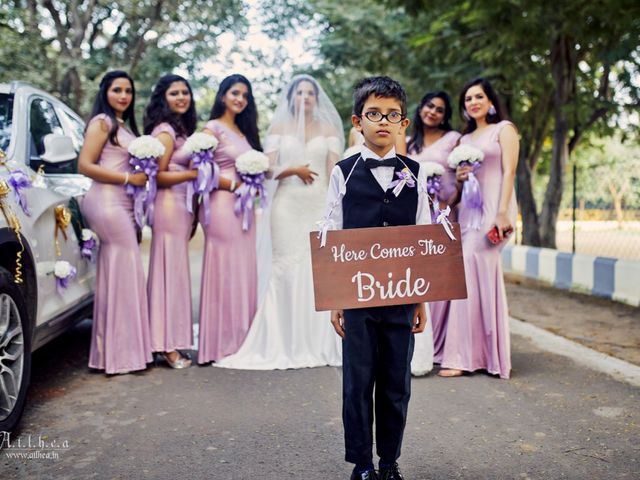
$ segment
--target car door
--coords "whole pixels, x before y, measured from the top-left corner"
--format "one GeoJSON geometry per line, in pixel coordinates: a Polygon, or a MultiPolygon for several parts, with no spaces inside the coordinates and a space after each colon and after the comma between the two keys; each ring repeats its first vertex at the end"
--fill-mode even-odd
{"type": "MultiPolygon", "coordinates": [[[[78,235],[71,224],[65,228],[57,227],[55,208],[61,206],[69,208],[72,197],[80,201],[90,186],[90,181],[83,176],[77,174],[77,158],[63,164],[49,164],[41,159],[45,149],[44,138],[50,133],[73,136],[64,112],[60,107],[56,108],[55,101],[41,95],[31,95],[28,104],[28,160],[31,170],[43,172],[41,184],[29,190],[31,215],[29,222],[32,231],[28,233],[35,247],[35,257],[38,280],[38,315],[37,326],[63,313],[92,294],[93,289],[94,267],[81,257],[78,235]],[[64,289],[57,289],[53,269],[57,260],[65,260],[76,268],[78,276],[64,289]]],[[[73,221],[78,221],[76,212],[73,221]]]]}

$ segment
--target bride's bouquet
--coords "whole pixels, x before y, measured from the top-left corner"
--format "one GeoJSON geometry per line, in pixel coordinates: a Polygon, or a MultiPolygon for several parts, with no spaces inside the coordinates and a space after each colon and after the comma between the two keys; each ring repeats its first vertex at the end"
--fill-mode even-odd
{"type": "Polygon", "coordinates": [[[134,173],[144,172],[148,178],[146,185],[144,187],[140,187],[129,184],[126,185],[126,193],[134,199],[134,217],[137,224],[141,229],[146,222],[150,227],[153,223],[153,215],[154,203],[157,191],[157,185],[156,178],[158,170],[157,160],[165,153],[165,148],[159,140],[152,136],[148,135],[144,135],[135,139],[129,144],[128,151],[130,155],[129,162],[133,169],[134,173]]]}
{"type": "Polygon", "coordinates": [[[479,169],[484,158],[484,153],[480,150],[474,147],[467,145],[458,145],[450,154],[448,158],[448,163],[451,168],[455,169],[460,166],[470,165],[473,169],[468,175],[468,179],[464,182],[461,199],[462,204],[470,213],[467,227],[479,230],[482,222],[483,210],[483,201],[479,183],[474,173],[479,169]]]}
{"type": "Polygon", "coordinates": [[[266,178],[266,173],[269,167],[269,159],[264,153],[254,150],[250,150],[240,155],[236,160],[235,167],[243,183],[235,192],[237,197],[234,210],[236,215],[243,215],[242,227],[244,231],[250,229],[254,203],[258,203],[262,209],[266,206],[266,192],[264,188],[264,182],[266,178]]]}
{"type": "Polygon", "coordinates": [[[186,205],[189,213],[193,213],[193,196],[197,194],[204,207],[204,225],[208,225],[210,221],[210,214],[209,195],[214,189],[218,188],[219,180],[219,166],[214,162],[213,153],[217,147],[218,141],[214,136],[201,132],[195,132],[186,141],[184,147],[191,155],[192,160],[191,166],[198,170],[198,175],[196,180],[188,182],[187,187],[186,205]]]}

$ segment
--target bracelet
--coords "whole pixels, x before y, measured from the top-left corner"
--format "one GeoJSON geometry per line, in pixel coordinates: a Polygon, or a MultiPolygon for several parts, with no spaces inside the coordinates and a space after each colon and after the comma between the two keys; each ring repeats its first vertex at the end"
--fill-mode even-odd
{"type": "Polygon", "coordinates": [[[127,185],[129,182],[129,172],[125,172],[125,176],[124,185],[127,185]]]}
{"type": "Polygon", "coordinates": [[[231,179],[231,183],[229,188],[230,192],[234,192],[236,189],[236,182],[234,178],[232,181],[231,179]]]}

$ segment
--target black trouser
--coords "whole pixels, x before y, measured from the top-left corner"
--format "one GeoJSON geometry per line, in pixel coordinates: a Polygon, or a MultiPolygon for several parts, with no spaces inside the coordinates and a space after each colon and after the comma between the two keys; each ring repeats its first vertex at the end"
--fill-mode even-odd
{"type": "Polygon", "coordinates": [[[414,336],[411,332],[415,305],[397,306],[344,310],[344,326],[346,334],[343,343],[343,421],[345,432],[346,462],[365,465],[372,461],[374,405],[374,386],[375,392],[376,442],[378,455],[383,462],[392,463],[399,459],[410,394],[411,371],[410,366],[414,345],[414,336]]]}

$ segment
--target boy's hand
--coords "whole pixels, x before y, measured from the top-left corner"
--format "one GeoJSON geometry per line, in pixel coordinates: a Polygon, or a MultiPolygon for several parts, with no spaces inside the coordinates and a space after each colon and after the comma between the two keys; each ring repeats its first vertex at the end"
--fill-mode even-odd
{"type": "Polygon", "coordinates": [[[426,326],[427,319],[426,308],[424,303],[418,303],[416,307],[413,318],[413,325],[412,333],[416,334],[417,333],[421,333],[425,330],[426,326]]]}
{"type": "Polygon", "coordinates": [[[331,322],[336,332],[341,338],[345,337],[343,310],[331,310],[331,322]]]}

